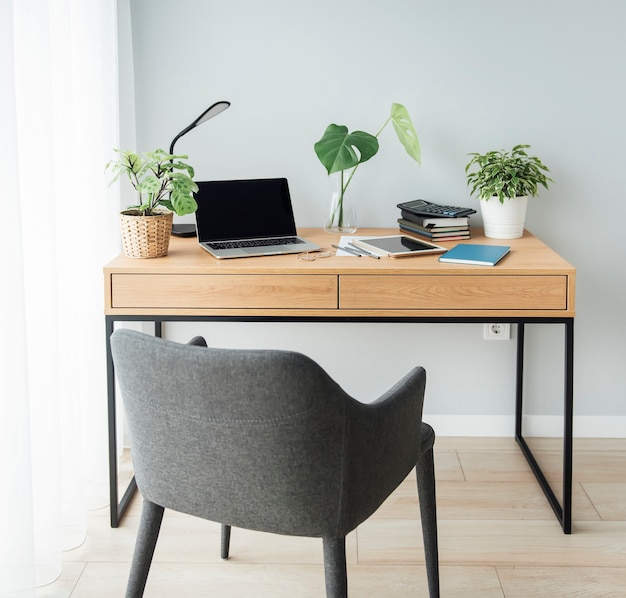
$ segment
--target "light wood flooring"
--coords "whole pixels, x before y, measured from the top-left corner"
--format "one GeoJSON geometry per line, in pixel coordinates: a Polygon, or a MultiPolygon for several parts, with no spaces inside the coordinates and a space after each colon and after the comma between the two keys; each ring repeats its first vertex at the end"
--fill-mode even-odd
{"type": "MultiPolygon", "coordinates": [[[[585,597],[626,597],[626,440],[575,440],[573,535],[564,535],[513,438],[437,438],[436,460],[442,596],[446,598],[585,597]]],[[[219,527],[213,523],[166,511],[145,595],[149,598],[224,597],[277,598],[324,597],[324,588],[321,540],[284,537],[233,529],[230,560],[219,559],[219,527]]],[[[349,536],[347,543],[349,590],[351,598],[365,597],[390,598],[427,595],[415,481],[411,475],[378,511],[349,536]]],[[[38,598],[58,597],[89,598],[123,597],[137,528],[141,500],[136,498],[118,530],[109,528],[108,508],[89,515],[87,539],[82,546],[65,554],[62,578],[38,591],[38,598]]],[[[549,478],[559,480],[560,454],[553,443],[545,441],[534,446],[542,450],[541,462],[549,478]]]]}

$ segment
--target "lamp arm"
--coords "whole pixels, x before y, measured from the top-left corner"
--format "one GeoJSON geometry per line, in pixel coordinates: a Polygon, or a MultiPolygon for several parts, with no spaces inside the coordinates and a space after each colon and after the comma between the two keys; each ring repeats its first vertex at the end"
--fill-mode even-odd
{"type": "Polygon", "coordinates": [[[192,124],[188,126],[175,136],[170,145],[169,152],[170,155],[174,154],[173,153],[174,146],[178,139],[185,135],[187,133],[192,129],[193,129],[195,125],[193,122],[192,124]]]}

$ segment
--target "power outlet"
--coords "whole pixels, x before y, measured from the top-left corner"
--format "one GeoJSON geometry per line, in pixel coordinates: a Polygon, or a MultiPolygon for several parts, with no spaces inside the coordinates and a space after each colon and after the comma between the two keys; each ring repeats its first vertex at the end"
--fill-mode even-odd
{"type": "Polygon", "coordinates": [[[484,340],[510,340],[510,324],[506,323],[488,323],[484,325],[484,340]]]}

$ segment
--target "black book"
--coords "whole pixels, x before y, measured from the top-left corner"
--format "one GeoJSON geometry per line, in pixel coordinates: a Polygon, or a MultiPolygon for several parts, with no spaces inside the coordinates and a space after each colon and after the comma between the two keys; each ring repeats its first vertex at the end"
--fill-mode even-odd
{"type": "Polygon", "coordinates": [[[443,217],[419,216],[405,210],[401,210],[401,216],[405,219],[424,227],[450,226],[455,225],[463,225],[467,226],[469,223],[469,216],[453,218],[443,217]]]}
{"type": "Polygon", "coordinates": [[[396,219],[400,226],[426,236],[434,237],[441,236],[447,236],[453,233],[457,233],[461,234],[469,232],[469,225],[456,225],[445,227],[435,227],[431,226],[425,227],[414,223],[408,220],[401,218],[396,219]]]}
{"type": "Polygon", "coordinates": [[[442,236],[431,236],[418,232],[411,228],[400,225],[399,229],[413,236],[426,239],[434,243],[457,240],[461,241],[462,240],[470,239],[471,235],[469,231],[465,231],[442,233],[442,236]]]}

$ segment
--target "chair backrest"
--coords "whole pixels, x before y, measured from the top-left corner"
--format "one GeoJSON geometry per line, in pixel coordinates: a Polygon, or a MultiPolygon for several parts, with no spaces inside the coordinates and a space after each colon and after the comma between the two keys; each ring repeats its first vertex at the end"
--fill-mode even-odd
{"type": "Polygon", "coordinates": [[[351,399],[315,362],[301,354],[287,351],[214,349],[175,343],[127,330],[117,330],[111,340],[113,358],[128,420],[136,479],[140,491],[146,498],[162,506],[239,527],[299,535],[321,536],[330,534],[340,523],[346,454],[346,410],[351,399]]]}

